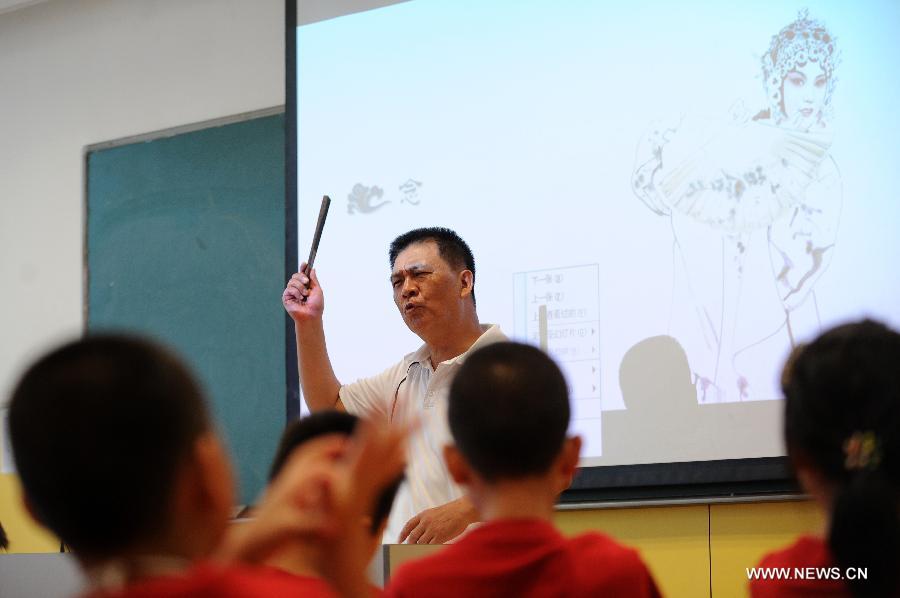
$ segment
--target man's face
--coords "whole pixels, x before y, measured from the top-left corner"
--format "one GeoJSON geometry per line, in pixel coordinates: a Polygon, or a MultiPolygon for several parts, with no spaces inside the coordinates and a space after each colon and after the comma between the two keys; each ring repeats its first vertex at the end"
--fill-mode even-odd
{"type": "Polygon", "coordinates": [[[421,337],[443,321],[447,321],[447,316],[455,314],[460,308],[461,290],[460,275],[441,257],[436,243],[431,240],[410,245],[397,255],[390,279],[393,290],[394,301],[409,329],[421,337]]]}

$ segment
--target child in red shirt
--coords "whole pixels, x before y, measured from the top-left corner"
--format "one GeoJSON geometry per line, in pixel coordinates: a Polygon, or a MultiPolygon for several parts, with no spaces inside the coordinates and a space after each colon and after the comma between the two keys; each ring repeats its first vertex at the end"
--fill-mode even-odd
{"type": "Polygon", "coordinates": [[[399,597],[515,596],[519,597],[576,596],[656,597],[660,594],[638,553],[599,533],[589,533],[567,540],[551,523],[557,495],[570,483],[579,459],[580,438],[566,436],[570,416],[567,385],[558,367],[544,353],[531,346],[514,343],[496,343],[471,354],[454,378],[448,398],[448,422],[455,444],[443,448],[449,472],[465,489],[485,522],[436,554],[401,566],[388,585],[387,595],[399,597]]]}
{"type": "MultiPolygon", "coordinates": [[[[276,482],[293,452],[315,439],[330,436],[350,438],[360,423],[360,419],[356,416],[342,411],[325,410],[315,412],[288,424],[282,434],[272,465],[269,478],[271,484],[276,482]]],[[[318,575],[318,563],[333,557],[322,552],[323,547],[318,543],[312,543],[304,538],[299,538],[286,544],[266,560],[267,564],[280,570],[309,579],[315,579],[318,575]]],[[[358,524],[365,530],[368,541],[367,555],[370,559],[381,546],[381,541],[396,494],[402,479],[402,474],[383,489],[369,511],[358,524]]],[[[372,586],[372,595],[380,595],[382,589],[372,586]]]]}
{"type": "Polygon", "coordinates": [[[785,436],[788,453],[800,484],[829,516],[827,538],[802,537],[788,548],[767,555],[759,565],[768,578],[781,571],[780,579],[754,579],[749,586],[754,598],[841,596],[900,597],[900,414],[900,334],[869,320],[837,327],[794,351],[783,370],[782,385],[785,398],[785,436]]]}
{"type": "Polygon", "coordinates": [[[369,591],[364,576],[367,534],[358,524],[381,489],[398,476],[403,466],[402,431],[377,430],[364,424],[352,443],[342,438],[319,438],[291,454],[278,480],[270,486],[252,522],[228,527],[233,501],[233,475],[226,452],[215,431],[197,382],[179,360],[157,344],[125,336],[99,335],[74,342],[48,354],[30,368],[16,386],[9,407],[9,431],[28,510],[70,547],[90,580],[87,595],[96,598],[138,598],[154,596],[333,596],[330,586],[343,595],[360,596],[369,591]],[[287,543],[303,538],[319,545],[331,558],[318,572],[331,584],[257,565],[287,543]]]}

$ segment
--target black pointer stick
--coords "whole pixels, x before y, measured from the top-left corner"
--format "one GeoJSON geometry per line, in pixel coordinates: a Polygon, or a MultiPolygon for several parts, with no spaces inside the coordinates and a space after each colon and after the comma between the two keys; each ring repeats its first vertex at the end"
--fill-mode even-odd
{"type": "MultiPolygon", "coordinates": [[[[315,231],[306,267],[302,272],[309,278],[314,263],[328,211],[331,201],[328,195],[324,195],[322,201],[315,231]]],[[[304,304],[307,300],[307,296],[304,296],[301,301],[304,304]]]]}

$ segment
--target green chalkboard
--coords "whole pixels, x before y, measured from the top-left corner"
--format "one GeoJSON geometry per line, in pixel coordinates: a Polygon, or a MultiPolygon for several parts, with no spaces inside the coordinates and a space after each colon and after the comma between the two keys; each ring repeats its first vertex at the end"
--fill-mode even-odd
{"type": "Polygon", "coordinates": [[[264,485],[268,467],[285,419],[285,320],[280,302],[285,265],[284,116],[277,114],[149,140],[87,151],[86,247],[88,331],[115,329],[148,334],[176,349],[191,365],[206,388],[218,424],[238,465],[241,502],[250,504],[264,485]]]}

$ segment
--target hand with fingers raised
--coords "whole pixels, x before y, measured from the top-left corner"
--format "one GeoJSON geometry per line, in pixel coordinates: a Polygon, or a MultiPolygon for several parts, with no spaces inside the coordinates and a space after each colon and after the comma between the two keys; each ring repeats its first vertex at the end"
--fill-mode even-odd
{"type": "Polygon", "coordinates": [[[295,323],[300,324],[306,321],[321,318],[324,310],[324,296],[314,268],[307,273],[306,269],[307,263],[301,263],[300,271],[294,274],[288,282],[282,296],[282,301],[285,309],[295,323]]]}

